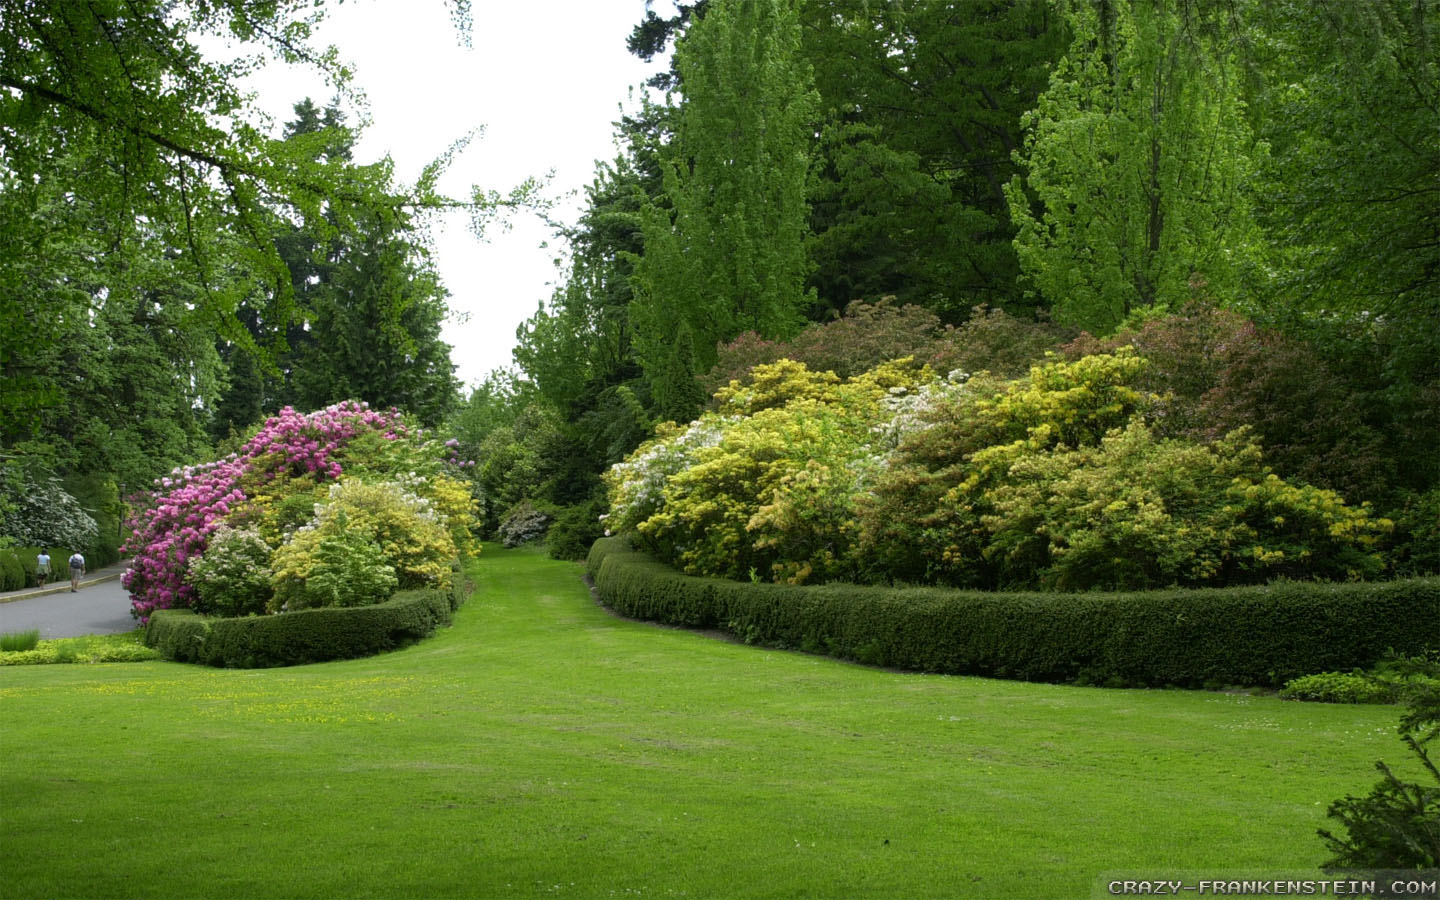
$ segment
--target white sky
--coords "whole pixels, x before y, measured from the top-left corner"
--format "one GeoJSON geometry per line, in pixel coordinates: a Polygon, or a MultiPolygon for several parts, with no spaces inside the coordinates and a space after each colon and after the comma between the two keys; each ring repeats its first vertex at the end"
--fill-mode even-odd
{"type": "MultiPolygon", "coordinates": [[[[440,187],[453,197],[467,197],[469,184],[505,193],[528,177],[555,171],[546,194],[557,199],[592,182],[596,161],[615,157],[613,121],[639,104],[629,93],[665,63],[646,64],[626,51],[625,39],[647,10],[645,0],[549,0],[543,3],[474,0],[471,48],[462,47],[444,0],[355,0],[331,7],[314,36],[315,45],[334,44],[355,72],[355,84],[368,98],[370,122],[355,150],[356,162],[368,163],[390,154],[399,181],[411,185],[423,167],[476,125],[485,129],[451,165],[440,187]]],[[[509,233],[493,226],[482,244],[468,230],[466,216],[457,212],[434,228],[434,260],[450,296],[452,319],[443,330],[461,381],[472,387],[494,368],[510,365],[516,327],[549,297],[561,274],[555,265],[564,248],[541,221],[529,214],[514,215],[509,233]]],[[[332,97],[319,78],[274,64],[249,81],[260,107],[281,124],[293,117],[292,105],[308,94],[321,107],[332,97]]],[[[574,223],[582,198],[568,198],[551,213],[557,220],[574,223]]],[[[657,15],[673,15],[671,3],[657,2],[657,15]]]]}

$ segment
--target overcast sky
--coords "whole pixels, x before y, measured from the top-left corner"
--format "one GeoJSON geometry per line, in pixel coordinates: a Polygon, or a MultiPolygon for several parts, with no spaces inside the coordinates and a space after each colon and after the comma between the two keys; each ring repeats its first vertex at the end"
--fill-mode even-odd
{"type": "MultiPolygon", "coordinates": [[[[356,72],[356,84],[368,98],[370,123],[356,148],[356,162],[370,163],[389,153],[402,183],[413,183],[422,167],[477,125],[485,129],[454,162],[440,186],[453,196],[466,196],[469,184],[505,192],[525,179],[555,170],[547,194],[558,197],[591,183],[597,159],[615,158],[613,122],[638,103],[629,94],[663,64],[646,64],[626,51],[625,39],[647,10],[645,0],[550,0],[544,3],[474,0],[471,48],[461,46],[444,0],[355,0],[331,7],[315,36],[316,45],[334,44],[356,72]]],[[[509,233],[491,227],[483,244],[468,231],[466,216],[457,213],[434,229],[435,262],[451,297],[452,318],[443,331],[462,382],[472,386],[494,368],[510,365],[515,330],[551,293],[559,275],[555,262],[563,250],[546,226],[530,215],[515,216],[509,233]]],[[[319,79],[274,65],[250,82],[261,107],[280,123],[289,120],[293,104],[308,94],[322,107],[331,97],[319,79]]],[[[573,223],[579,210],[579,197],[568,200],[551,215],[573,223]]],[[[657,14],[671,15],[671,3],[656,2],[657,14]]]]}

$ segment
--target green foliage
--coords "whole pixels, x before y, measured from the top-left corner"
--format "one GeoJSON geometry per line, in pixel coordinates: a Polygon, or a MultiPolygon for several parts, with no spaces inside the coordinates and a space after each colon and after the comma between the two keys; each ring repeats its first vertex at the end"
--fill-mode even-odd
{"type": "Polygon", "coordinates": [[[1122,431],[1112,431],[1095,447],[1050,450],[1014,458],[1004,482],[982,498],[993,512],[981,518],[991,537],[983,553],[999,565],[1001,584],[1028,585],[1038,574],[1038,586],[1065,590],[1150,588],[1170,585],[1237,584],[1284,576],[1296,578],[1353,578],[1377,575],[1382,565],[1378,554],[1371,554],[1392,523],[1371,519],[1365,510],[1347,507],[1332,492],[1286,484],[1262,466],[1259,446],[1241,430],[1207,447],[1177,440],[1157,441],[1148,427],[1134,421],[1122,431]]]}
{"type": "Polygon", "coordinates": [[[1394,686],[1360,672],[1326,672],[1293,679],[1287,682],[1278,695],[1285,699],[1337,703],[1391,703],[1395,701],[1396,693],[1394,686]]]}
{"type": "Polygon", "coordinates": [[[910,356],[923,357],[940,330],[940,320],[933,312],[915,305],[898,306],[884,301],[873,305],[858,300],[845,308],[844,315],[831,321],[809,324],[790,340],[767,340],[751,330],[717,348],[718,360],[702,382],[712,394],[734,381],[746,383],[754,366],[788,360],[800,363],[817,374],[830,373],[841,378],[850,378],[889,360],[910,356]]]}
{"type": "Polygon", "coordinates": [[[1079,1],[1062,7],[1071,35],[1070,47],[1050,75],[1049,86],[1023,120],[1028,132],[1020,159],[1022,171],[1007,187],[1011,215],[1019,229],[1015,244],[1022,270],[1061,322],[1108,334],[1135,312],[1149,307],[1178,308],[1200,284],[1227,298],[1236,295],[1243,263],[1255,238],[1245,186],[1255,170],[1252,158],[1264,153],[1252,137],[1239,93],[1237,66],[1229,42],[1209,32],[1198,11],[1174,0],[1097,2],[1079,1]]]}
{"type": "Polygon", "coordinates": [[[675,49],[684,102],[678,111],[678,126],[663,163],[666,205],[646,209],[642,227],[645,250],[636,267],[636,298],[629,306],[636,355],[650,384],[660,416],[681,421],[691,418],[705,400],[694,381],[715,363],[715,344],[746,330],[783,338],[797,329],[805,300],[808,146],[815,102],[809,71],[799,56],[799,27],[793,0],[714,0],[675,49]]]}
{"type": "Polygon", "coordinates": [[[452,620],[453,603],[450,592],[437,590],[400,591],[384,602],[367,606],[307,609],[276,616],[206,619],[189,610],[161,610],[150,618],[144,641],[168,659],[228,668],[255,668],[294,665],[372,655],[418,641],[452,620]]]}
{"type": "Polygon", "coordinates": [[[1029,377],[1007,382],[986,376],[929,384],[898,412],[891,427],[895,446],[871,493],[860,505],[860,547],[872,578],[937,582],[963,586],[996,586],[998,573],[984,551],[987,541],[982,517],[994,513],[988,493],[1004,482],[1011,465],[1024,456],[1046,452],[1062,444],[1068,447],[1093,446],[1113,428],[1122,427],[1150,401],[1132,384],[1147,364],[1131,353],[1091,356],[1072,364],[1054,360],[1032,368],[1029,377]]]}
{"type": "Polygon", "coordinates": [[[1440,866],[1440,770],[1429,756],[1430,745],[1440,736],[1440,664],[1433,655],[1409,660],[1410,672],[1422,677],[1406,686],[1403,693],[1408,710],[1398,723],[1401,740],[1413,754],[1422,769],[1418,781],[1405,781],[1383,762],[1375,763],[1383,778],[1366,797],[1347,796],[1332,803],[1327,814],[1346,828],[1344,838],[1322,828],[1318,833],[1333,856],[1323,865],[1327,870],[1368,869],[1434,869],[1440,866]]]}
{"type": "Polygon", "coordinates": [[[21,589],[34,583],[33,577],[27,577],[27,574],[20,561],[12,551],[0,549],[0,590],[8,591],[21,589]]]}
{"type": "Polygon", "coordinates": [[[31,629],[21,632],[0,634],[0,652],[8,652],[27,651],[35,649],[39,641],[39,629],[31,629]]]}
{"type": "Polygon", "coordinates": [[[32,649],[11,651],[0,649],[0,666],[67,664],[85,664],[146,661],[161,658],[159,653],[143,644],[141,631],[137,630],[121,634],[109,635],[89,635],[80,637],[40,640],[32,649]]]}
{"type": "Polygon", "coordinates": [[[385,600],[395,588],[448,587],[452,579],[451,564],[457,552],[453,539],[429,501],[396,482],[367,483],[347,478],[331,486],[326,502],[321,505],[310,523],[296,531],[273,553],[274,591],[271,610],[372,604],[385,600]]]}
{"type": "Polygon", "coordinates": [[[1393,650],[1402,654],[1420,653],[1435,642],[1433,624],[1440,615],[1440,579],[1422,579],[1374,584],[1326,584],[1287,582],[1241,588],[1081,594],[1005,593],[832,584],[813,586],[759,584],[687,576],[629,548],[621,538],[598,540],[586,563],[602,602],[624,615],[690,627],[722,628],[752,643],[806,650],[878,665],[923,671],[1043,681],[1146,686],[1278,685],[1308,672],[1370,667],[1393,650]]]}
{"type": "Polygon", "coordinates": [[[546,535],[547,550],[552,558],[561,560],[574,561],[584,560],[593,542],[604,535],[603,517],[606,506],[602,496],[578,505],[565,508],[557,513],[546,535]]]}
{"type": "Polygon", "coordinates": [[[1440,311],[1440,205],[1435,202],[1434,172],[1440,153],[1440,130],[1435,127],[1440,95],[1440,7],[1432,0],[1359,0],[1331,5],[1288,1],[1257,4],[1247,14],[1254,27],[1253,52],[1267,77],[1254,100],[1256,127],[1271,146],[1271,163],[1259,188],[1266,231],[1278,249],[1271,304],[1303,316],[1338,317],[1361,326],[1381,321],[1400,332],[1406,350],[1387,375],[1394,385],[1435,383],[1440,349],[1434,324],[1440,311]]]}
{"type": "Polygon", "coordinates": [[[824,306],[839,310],[854,300],[895,296],[900,303],[919,304],[956,323],[975,302],[1013,309],[1024,305],[1016,285],[1018,265],[1003,187],[1017,171],[1011,154],[1023,141],[1021,117],[1045,87],[1048,69],[1064,47],[1065,24],[1046,1],[937,3],[905,0],[880,4],[830,3],[802,5],[803,42],[825,113],[812,183],[814,283],[824,306]]]}
{"type": "Polygon", "coordinates": [[[273,592],[270,564],[271,548],[257,530],[221,526],[211,537],[203,555],[192,558],[187,567],[187,581],[195,587],[197,599],[194,609],[202,615],[228,617],[264,614],[273,592]]]}
{"type": "Polygon", "coordinates": [[[767,577],[795,581],[835,577],[845,569],[852,540],[856,486],[869,478],[871,429],[888,417],[887,398],[910,390],[929,372],[907,360],[885,365],[842,384],[830,373],[814,373],[801,364],[784,360],[754,368],[749,386],[733,384],[717,393],[716,401],[725,415],[709,414],[670,442],[640,449],[626,468],[616,467],[611,503],[621,528],[633,527],[658,551],[692,573],[744,577],[753,567],[767,577]],[[713,433],[719,436],[713,444],[698,437],[713,433]]]}

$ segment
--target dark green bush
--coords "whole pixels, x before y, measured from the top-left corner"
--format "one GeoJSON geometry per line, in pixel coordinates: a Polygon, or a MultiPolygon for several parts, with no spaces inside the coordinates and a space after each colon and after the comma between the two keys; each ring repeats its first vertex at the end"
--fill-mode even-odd
{"type": "Polygon", "coordinates": [[[990,676],[1039,681],[1161,686],[1250,685],[1277,686],[1309,672],[1370,667],[1391,650],[1406,655],[1440,643],[1440,579],[1344,584],[1289,582],[1239,588],[1078,594],[1008,593],[832,584],[809,587],[746,583],[686,576],[634,550],[621,538],[597,540],[587,564],[601,601],[623,615],[690,627],[722,628],[751,643],[805,650],[873,664],[921,671],[990,676]]]}
{"type": "Polygon", "coordinates": [[[1278,694],[1283,699],[1339,703],[1391,703],[1396,699],[1394,686],[1361,673],[1327,672],[1291,679],[1278,694]]]}
{"type": "Polygon", "coordinates": [[[27,579],[26,571],[15,552],[7,550],[0,552],[0,590],[7,591],[16,590],[33,583],[33,574],[27,579]]]}
{"type": "Polygon", "coordinates": [[[605,504],[600,499],[593,499],[584,503],[562,509],[555,517],[546,536],[547,549],[551,558],[569,561],[584,560],[593,542],[603,536],[604,530],[599,517],[605,510],[605,504]]]}
{"type": "Polygon", "coordinates": [[[309,609],[275,615],[222,619],[205,619],[188,610],[161,610],[151,616],[146,632],[146,643],[171,659],[228,668],[263,668],[360,657],[395,649],[427,637],[439,626],[449,624],[456,598],[453,592],[423,589],[400,592],[384,603],[367,606],[309,609]]]}

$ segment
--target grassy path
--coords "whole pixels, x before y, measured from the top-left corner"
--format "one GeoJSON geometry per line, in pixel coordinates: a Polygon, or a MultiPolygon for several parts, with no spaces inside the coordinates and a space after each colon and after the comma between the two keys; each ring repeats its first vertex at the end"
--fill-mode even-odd
{"type": "Polygon", "coordinates": [[[771,652],[613,618],[592,603],[575,567],[529,552],[488,550],[477,571],[481,589],[444,634],[390,656],[282,670],[221,671],[164,663],[0,669],[0,895],[7,897],[502,897],[1088,897],[1101,873],[1312,871],[1325,854],[1314,835],[1330,799],[1368,788],[1376,757],[1402,763],[1392,708],[1321,706],[1215,693],[1107,690],[889,673],[802,655],[771,652]]]}

